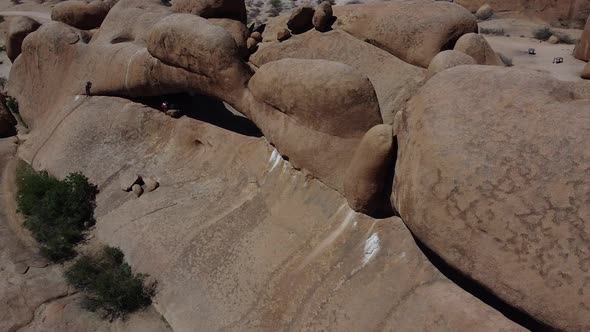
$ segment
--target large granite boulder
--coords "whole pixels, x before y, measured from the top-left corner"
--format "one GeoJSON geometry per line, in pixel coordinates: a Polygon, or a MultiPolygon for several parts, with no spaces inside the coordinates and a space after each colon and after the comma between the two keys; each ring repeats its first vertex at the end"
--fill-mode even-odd
{"type": "Polygon", "coordinates": [[[477,64],[475,60],[470,56],[462,52],[457,51],[453,50],[448,50],[438,53],[433,59],[428,67],[427,78],[430,78],[435,75],[444,70],[461,65],[473,65],[477,64]]]}
{"type": "Polygon", "coordinates": [[[375,89],[384,123],[391,124],[396,113],[405,107],[406,102],[417,90],[424,80],[426,71],[419,67],[408,64],[387,52],[367,43],[361,41],[341,31],[332,31],[323,33],[313,30],[301,35],[290,37],[289,42],[277,43],[266,43],[250,58],[251,62],[258,66],[273,61],[285,58],[322,59],[344,63],[354,68],[368,77],[375,89]]]}
{"type": "Polygon", "coordinates": [[[17,57],[21,54],[22,48],[22,44],[26,36],[33,32],[37,30],[41,25],[40,23],[30,18],[22,16],[20,16],[12,19],[9,24],[7,33],[6,52],[9,59],[14,62],[17,57]]]}
{"type": "Polygon", "coordinates": [[[482,35],[475,33],[470,33],[462,36],[456,43],[453,50],[464,53],[470,56],[475,60],[477,64],[484,65],[489,65],[502,66],[503,64],[502,60],[492,48],[487,41],[482,35]]]}
{"type": "Polygon", "coordinates": [[[415,1],[374,3],[358,5],[334,6],[334,14],[337,18],[336,25],[354,36],[377,46],[387,51],[408,63],[426,68],[433,57],[441,51],[452,48],[456,41],[464,34],[478,31],[477,21],[473,15],[464,8],[453,3],[440,1],[434,2],[414,0],[415,1]]]}
{"type": "Polygon", "coordinates": [[[114,0],[96,0],[92,1],[74,0],[68,0],[57,4],[52,10],[51,15],[52,20],[62,22],[66,24],[80,29],[87,30],[94,29],[100,26],[111,8],[115,5],[116,1],[114,0]]]}
{"type": "Polygon", "coordinates": [[[265,64],[257,71],[248,84],[252,99],[247,113],[260,128],[270,142],[297,167],[308,171],[331,187],[341,191],[343,177],[355,147],[366,132],[372,127],[382,122],[376,95],[368,78],[350,66],[341,63],[324,60],[292,59],[284,59],[265,64]]]}
{"type": "Polygon", "coordinates": [[[508,303],[523,310],[533,317],[560,330],[583,331],[590,329],[590,284],[587,279],[590,268],[590,210],[587,203],[590,184],[588,173],[590,129],[590,85],[559,81],[542,72],[486,66],[460,66],[442,72],[432,78],[412,100],[406,111],[396,119],[395,129],[399,144],[392,201],[407,225],[419,239],[451,265],[478,282],[508,303]]]}
{"type": "Polygon", "coordinates": [[[370,215],[377,214],[385,214],[393,212],[387,198],[391,188],[386,187],[391,185],[394,154],[394,143],[392,127],[390,125],[382,124],[371,128],[365,135],[357,147],[352,160],[346,172],[344,183],[344,188],[345,196],[349,205],[353,210],[370,215]]]}
{"type": "Polygon", "coordinates": [[[247,18],[245,2],[242,0],[174,0],[172,4],[172,11],[180,13],[187,13],[201,16],[207,18],[227,18],[236,20],[245,23],[247,18]]]}
{"type": "Polygon", "coordinates": [[[353,68],[345,64],[324,60],[292,59],[283,59],[262,65],[249,82],[248,86],[255,99],[262,101],[276,108],[293,119],[299,124],[317,131],[340,137],[351,137],[360,138],[372,127],[382,122],[377,99],[372,85],[368,78],[353,68]]]}
{"type": "MultiPolygon", "coordinates": [[[[121,248],[135,271],[146,273],[160,282],[156,298],[158,310],[175,331],[192,331],[196,325],[206,331],[229,330],[326,330],[347,331],[383,330],[454,331],[519,331],[523,329],[452,282],[436,269],[419,249],[400,218],[374,219],[350,210],[340,194],[296,169],[263,139],[243,135],[192,118],[173,119],[145,106],[117,97],[91,97],[92,101],[79,107],[60,123],[43,129],[55,133],[49,141],[28,139],[20,152],[27,159],[38,150],[34,164],[60,176],[73,171],[81,171],[102,188],[97,199],[95,235],[98,240],[121,248]],[[157,175],[162,187],[139,200],[121,191],[117,177],[124,170],[157,175]]],[[[76,310],[55,308],[56,312],[71,316],[76,310]]],[[[44,322],[48,328],[62,326],[44,322]]]]}
{"type": "Polygon", "coordinates": [[[574,51],[574,56],[579,59],[585,61],[590,61],[590,17],[589,17],[583,32],[579,40],[578,41],[574,51]]]}

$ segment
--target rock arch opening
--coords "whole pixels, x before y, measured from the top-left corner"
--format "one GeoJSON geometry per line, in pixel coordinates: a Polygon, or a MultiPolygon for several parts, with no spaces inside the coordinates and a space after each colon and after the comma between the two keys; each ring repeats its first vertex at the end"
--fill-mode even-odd
{"type": "Polygon", "coordinates": [[[212,97],[201,95],[193,95],[186,93],[173,94],[156,96],[134,98],[132,100],[158,110],[165,111],[162,104],[166,103],[168,110],[173,111],[169,114],[174,117],[186,116],[201,121],[206,122],[218,127],[247,136],[258,137],[264,136],[261,131],[252,121],[229,105],[219,100],[212,97]]]}

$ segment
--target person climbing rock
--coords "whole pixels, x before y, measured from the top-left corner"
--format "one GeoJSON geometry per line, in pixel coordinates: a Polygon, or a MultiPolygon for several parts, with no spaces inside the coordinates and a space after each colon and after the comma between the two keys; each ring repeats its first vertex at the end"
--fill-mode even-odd
{"type": "Polygon", "coordinates": [[[86,82],[85,90],[86,92],[86,96],[89,97],[91,93],[92,84],[89,80],[88,82],[86,82]]]}

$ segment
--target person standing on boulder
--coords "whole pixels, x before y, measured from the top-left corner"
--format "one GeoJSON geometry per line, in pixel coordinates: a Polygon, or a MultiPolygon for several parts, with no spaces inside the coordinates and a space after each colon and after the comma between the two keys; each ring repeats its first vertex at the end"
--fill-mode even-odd
{"type": "Polygon", "coordinates": [[[91,90],[92,84],[89,80],[87,83],[86,81],[85,91],[86,89],[86,96],[89,97],[91,93],[91,90]]]}

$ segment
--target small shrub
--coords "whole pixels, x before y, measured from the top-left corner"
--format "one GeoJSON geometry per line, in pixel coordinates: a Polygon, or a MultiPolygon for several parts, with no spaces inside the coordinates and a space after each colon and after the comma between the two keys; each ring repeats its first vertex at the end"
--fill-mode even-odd
{"type": "Polygon", "coordinates": [[[572,45],[577,43],[577,40],[569,35],[567,34],[556,32],[558,33],[553,33],[559,38],[559,42],[563,44],[565,44],[572,45]]]}
{"type": "Polygon", "coordinates": [[[553,33],[549,27],[544,27],[536,29],[533,32],[533,37],[539,40],[545,41],[549,39],[553,34],[553,33]]]}
{"type": "Polygon", "coordinates": [[[480,29],[480,33],[483,34],[493,35],[502,36],[505,34],[505,30],[502,28],[485,28],[481,27],[480,29]]]}
{"type": "Polygon", "coordinates": [[[10,96],[6,96],[4,100],[5,100],[5,105],[11,112],[15,113],[19,113],[19,106],[18,102],[14,97],[10,96]]]}
{"type": "Polygon", "coordinates": [[[79,173],[71,173],[62,181],[51,176],[46,172],[36,172],[29,166],[23,163],[17,171],[17,182],[18,188],[17,201],[19,212],[25,216],[25,225],[32,233],[35,239],[40,242],[42,254],[53,261],[57,262],[71,258],[75,255],[74,246],[83,239],[83,231],[94,224],[94,212],[97,189],[95,185],[90,184],[85,176],[79,173]]]}
{"type": "Polygon", "coordinates": [[[87,310],[102,312],[106,318],[113,319],[126,316],[127,314],[151,305],[151,300],[156,293],[156,282],[146,284],[145,279],[149,276],[144,274],[134,274],[131,268],[124,260],[124,255],[120,249],[106,246],[98,255],[82,255],[71,267],[66,270],[65,276],[68,283],[85,293],[83,305],[87,310]]]}

